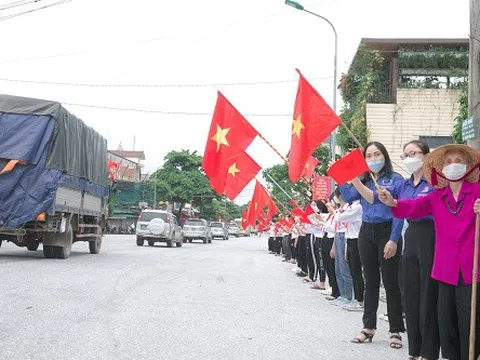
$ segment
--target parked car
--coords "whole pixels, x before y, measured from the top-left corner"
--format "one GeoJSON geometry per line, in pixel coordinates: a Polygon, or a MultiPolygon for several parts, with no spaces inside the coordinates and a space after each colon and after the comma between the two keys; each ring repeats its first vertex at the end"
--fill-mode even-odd
{"type": "Polygon", "coordinates": [[[138,220],[136,230],[136,240],[137,246],[143,246],[145,240],[147,241],[149,246],[153,246],[155,242],[165,242],[168,247],[172,247],[174,243],[178,247],[183,246],[182,230],[178,223],[176,216],[169,212],[161,210],[143,210],[138,220]]]}
{"type": "Polygon", "coordinates": [[[228,231],[229,235],[237,237],[241,236],[240,235],[240,229],[236,223],[231,223],[229,224],[228,225],[228,231]]]}
{"type": "Polygon", "coordinates": [[[212,222],[211,221],[210,226],[212,233],[212,239],[218,238],[222,238],[224,240],[228,240],[229,236],[228,230],[226,226],[223,222],[212,222]]]}
{"type": "Polygon", "coordinates": [[[211,229],[206,220],[202,219],[188,219],[185,223],[183,227],[183,234],[184,242],[188,241],[190,243],[194,240],[203,240],[203,243],[212,243],[212,234],[211,229]]]}

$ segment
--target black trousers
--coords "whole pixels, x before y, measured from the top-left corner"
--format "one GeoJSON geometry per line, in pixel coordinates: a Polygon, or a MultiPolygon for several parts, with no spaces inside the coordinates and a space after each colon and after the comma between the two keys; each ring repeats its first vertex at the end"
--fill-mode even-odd
{"type": "Polygon", "coordinates": [[[325,271],[328,277],[329,282],[332,289],[332,296],[336,298],[340,296],[340,292],[338,286],[336,278],[335,267],[335,260],[330,257],[330,252],[332,248],[334,242],[334,238],[329,238],[325,235],[322,241],[321,255],[323,260],[325,271]]]}
{"type": "Polygon", "coordinates": [[[268,240],[268,251],[271,252],[269,251],[273,252],[274,250],[274,242],[275,238],[273,237],[269,237],[268,240]]]}
{"type": "Polygon", "coordinates": [[[296,248],[294,247],[295,239],[294,240],[290,234],[290,250],[292,255],[292,259],[296,260],[296,248]]]}
{"type": "Polygon", "coordinates": [[[318,277],[319,281],[322,283],[326,281],[326,275],[325,271],[324,264],[321,254],[321,249],[323,238],[319,237],[315,237],[314,248],[314,252],[317,259],[318,269],[319,274],[318,277]]]}
{"type": "Polygon", "coordinates": [[[315,244],[315,236],[312,234],[307,234],[306,237],[306,245],[307,251],[306,249],[308,273],[310,280],[315,281],[317,280],[318,276],[318,261],[314,246],[315,244]]]}
{"type": "Polygon", "coordinates": [[[297,246],[297,265],[306,275],[308,272],[307,262],[306,237],[304,236],[299,236],[297,246]]]}
{"type": "Polygon", "coordinates": [[[409,351],[409,355],[417,357],[421,356],[429,360],[438,360],[440,344],[438,318],[437,313],[438,283],[431,276],[434,255],[435,239],[434,222],[429,220],[428,221],[410,222],[405,235],[405,248],[402,261],[404,288],[404,294],[403,301],[406,318],[409,351]]]}
{"type": "MultiPolygon", "coordinates": [[[[459,284],[454,286],[439,282],[438,312],[440,339],[443,358],[451,360],[467,360],[469,348],[469,333],[471,309],[471,300],[472,286],[465,284],[460,274],[459,284]]],[[[476,332],[475,353],[475,360],[480,354],[480,309],[479,302],[477,302],[476,332]]],[[[477,289],[477,298],[479,297],[480,291],[480,286],[477,289]]]]}
{"type": "Polygon", "coordinates": [[[359,302],[364,302],[364,293],[365,289],[364,282],[362,266],[359,252],[358,243],[358,239],[347,239],[347,261],[350,271],[353,282],[354,294],[354,298],[359,302]]]}
{"type": "Polygon", "coordinates": [[[363,320],[364,328],[369,329],[376,329],[377,323],[377,313],[379,300],[380,274],[381,273],[386,293],[387,301],[387,309],[390,328],[390,333],[404,332],[403,313],[400,289],[399,286],[399,262],[401,251],[401,242],[399,242],[396,254],[394,257],[387,260],[384,257],[384,248],[390,237],[392,225],[391,222],[385,223],[367,223],[363,222],[360,230],[358,242],[359,251],[365,278],[365,291],[363,320]]]}
{"type": "Polygon", "coordinates": [[[285,235],[282,240],[282,250],[286,260],[291,260],[292,256],[291,247],[291,235],[289,234],[290,235],[285,235]]]}
{"type": "Polygon", "coordinates": [[[280,237],[276,236],[274,242],[274,252],[278,254],[281,254],[282,250],[282,241],[283,237],[280,237]]]}

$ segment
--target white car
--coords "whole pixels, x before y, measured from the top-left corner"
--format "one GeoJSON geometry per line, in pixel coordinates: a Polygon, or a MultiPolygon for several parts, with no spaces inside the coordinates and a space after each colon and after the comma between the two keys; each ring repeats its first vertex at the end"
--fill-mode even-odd
{"type": "Polygon", "coordinates": [[[210,225],[211,230],[212,234],[212,239],[218,238],[222,238],[224,240],[228,240],[229,236],[228,230],[223,222],[211,222],[210,225]]]}
{"type": "Polygon", "coordinates": [[[206,220],[202,219],[188,219],[185,223],[183,227],[183,233],[184,241],[192,242],[192,241],[197,239],[199,240],[203,240],[203,243],[207,244],[212,242],[212,237],[211,230],[206,220]]]}
{"type": "Polygon", "coordinates": [[[143,210],[138,220],[136,228],[136,240],[137,246],[143,246],[145,240],[147,241],[149,246],[153,246],[157,242],[165,242],[169,248],[175,243],[178,248],[183,245],[182,231],[178,223],[176,216],[171,213],[161,210],[143,210]]]}
{"type": "Polygon", "coordinates": [[[236,224],[230,223],[232,224],[228,224],[228,231],[229,235],[237,237],[241,236],[240,235],[240,229],[237,224],[236,224]]]}

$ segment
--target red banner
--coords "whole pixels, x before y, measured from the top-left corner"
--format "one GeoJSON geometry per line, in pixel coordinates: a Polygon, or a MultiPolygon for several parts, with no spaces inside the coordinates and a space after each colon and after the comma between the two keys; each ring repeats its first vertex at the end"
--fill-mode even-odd
{"type": "Polygon", "coordinates": [[[315,176],[314,179],[312,188],[313,192],[313,200],[325,200],[330,196],[331,190],[331,180],[329,177],[325,176],[315,176]]]}

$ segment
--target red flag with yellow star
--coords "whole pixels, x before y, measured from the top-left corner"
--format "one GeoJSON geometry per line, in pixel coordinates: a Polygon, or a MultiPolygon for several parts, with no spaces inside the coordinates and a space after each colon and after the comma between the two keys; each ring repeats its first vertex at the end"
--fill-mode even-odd
{"type": "Polygon", "coordinates": [[[217,100],[208,136],[202,164],[202,167],[210,181],[212,188],[220,194],[223,194],[228,170],[231,165],[233,160],[238,156],[239,152],[244,152],[254,139],[258,133],[231,103],[218,91],[217,100]]]}
{"type": "Polygon", "coordinates": [[[247,230],[248,226],[249,226],[248,221],[248,214],[246,210],[242,212],[242,223],[241,223],[243,230],[247,230]]]}
{"type": "Polygon", "coordinates": [[[310,156],[307,161],[305,165],[303,174],[301,175],[308,179],[312,178],[314,174],[314,171],[319,162],[319,160],[318,160],[312,156],[310,156]]]}
{"type": "Polygon", "coordinates": [[[295,103],[292,127],[291,146],[289,156],[289,177],[292,183],[296,183],[303,173],[308,159],[315,150],[341,123],[340,119],[320,95],[313,87],[303,76],[297,68],[297,71],[300,77],[297,92],[295,103]]]}
{"type": "Polygon", "coordinates": [[[228,168],[225,185],[225,194],[229,199],[233,201],[239,194],[250,182],[258,173],[262,168],[245,152],[241,152],[237,158],[233,159],[231,164],[228,168]]]}
{"type": "Polygon", "coordinates": [[[260,214],[264,211],[265,208],[268,208],[267,217],[269,222],[278,211],[277,207],[268,193],[262,185],[256,180],[256,183],[252,199],[249,205],[248,214],[248,223],[253,226],[257,225],[256,224],[256,220],[260,218],[260,214]]]}

